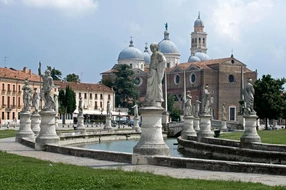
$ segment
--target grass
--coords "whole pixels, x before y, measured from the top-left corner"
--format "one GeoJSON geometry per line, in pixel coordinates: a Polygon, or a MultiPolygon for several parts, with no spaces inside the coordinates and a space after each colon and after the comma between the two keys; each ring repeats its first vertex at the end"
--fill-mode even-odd
{"type": "MultiPolygon", "coordinates": [[[[286,187],[282,186],[268,186],[260,183],[225,181],[214,180],[182,179],[170,178],[172,177],[155,175],[151,173],[133,172],[128,172],[120,170],[120,168],[116,170],[94,169],[87,167],[63,164],[64,163],[55,163],[6,153],[0,151],[0,189],[7,190],[43,189],[47,190],[52,189],[54,190],[59,189],[63,190],[68,189],[77,189],[86,190],[91,189],[108,190],[112,189],[125,190],[159,190],[178,189],[182,190],[193,189],[202,190],[206,189],[219,190],[230,189],[237,190],[241,189],[244,190],[250,189],[251,190],[276,190],[285,189],[286,187]]],[[[13,137],[17,131],[13,130],[2,130],[0,133],[0,138],[13,137]]]]}
{"type": "Polygon", "coordinates": [[[0,138],[2,138],[15,137],[17,132],[17,130],[0,130],[0,138]]]}
{"type": "MultiPolygon", "coordinates": [[[[277,144],[286,144],[286,137],[285,139],[286,134],[286,130],[260,130],[258,131],[257,131],[259,136],[260,136],[262,143],[277,144]]],[[[240,138],[243,134],[243,132],[233,132],[229,133],[222,133],[220,136],[220,138],[222,138],[234,140],[240,140],[240,138]]]]}
{"type": "Polygon", "coordinates": [[[285,187],[279,186],[272,187],[258,183],[249,183],[229,181],[214,181],[187,179],[178,179],[165,176],[160,176],[149,173],[133,172],[127,172],[119,170],[91,169],[93,168],[49,162],[21,156],[0,152],[0,189],[10,190],[11,189],[15,190],[19,189],[23,190],[28,189],[62,189],[80,189],[84,190],[93,189],[100,189],[139,190],[147,189],[152,190],[179,189],[181,190],[190,189],[209,189],[216,190],[233,189],[237,190],[242,189],[260,190],[285,189],[285,187]]]}

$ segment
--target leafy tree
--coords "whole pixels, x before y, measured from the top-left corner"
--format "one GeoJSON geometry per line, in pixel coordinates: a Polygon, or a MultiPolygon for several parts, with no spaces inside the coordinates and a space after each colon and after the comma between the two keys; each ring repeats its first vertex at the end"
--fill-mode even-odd
{"type": "MultiPolygon", "coordinates": [[[[61,89],[59,92],[59,98],[58,96],[59,106],[59,112],[62,114],[73,114],[73,113],[76,108],[76,95],[74,91],[68,86],[67,85],[65,90],[61,89]]],[[[64,119],[63,122],[64,123],[65,123],[64,119]]]]}
{"type": "Polygon", "coordinates": [[[116,69],[119,71],[115,73],[116,77],[114,80],[114,86],[113,86],[116,93],[115,94],[115,102],[117,108],[120,104],[120,106],[125,108],[129,108],[130,111],[132,106],[135,103],[139,96],[139,93],[136,86],[133,81],[132,76],[134,73],[129,65],[121,64],[123,65],[118,65],[116,69]]]}
{"type": "Polygon", "coordinates": [[[54,66],[51,70],[51,67],[49,67],[51,71],[51,76],[53,79],[54,80],[61,80],[62,74],[62,72],[56,69],[55,68],[54,66]]]}
{"type": "Polygon", "coordinates": [[[79,76],[73,73],[72,74],[68,74],[64,79],[65,80],[68,82],[80,82],[80,80],[79,76]]]}
{"type": "Polygon", "coordinates": [[[268,129],[267,123],[267,119],[277,119],[281,117],[282,117],[285,102],[284,101],[282,94],[284,89],[283,86],[286,82],[285,78],[279,79],[274,79],[269,75],[263,75],[262,78],[257,80],[254,85],[255,90],[254,101],[254,109],[257,113],[258,117],[262,119],[266,119],[266,129],[268,129]]]}
{"type": "Polygon", "coordinates": [[[111,79],[113,78],[108,78],[106,79],[102,79],[100,82],[99,80],[99,84],[103,84],[107,86],[108,87],[112,88],[114,85],[114,80],[111,79]]]}
{"type": "MultiPolygon", "coordinates": [[[[181,113],[180,109],[174,108],[175,95],[169,94],[167,96],[167,109],[170,114],[170,116],[173,122],[174,121],[179,121],[180,119],[180,111],[181,113]]],[[[163,107],[165,106],[163,103],[163,107]]]]}

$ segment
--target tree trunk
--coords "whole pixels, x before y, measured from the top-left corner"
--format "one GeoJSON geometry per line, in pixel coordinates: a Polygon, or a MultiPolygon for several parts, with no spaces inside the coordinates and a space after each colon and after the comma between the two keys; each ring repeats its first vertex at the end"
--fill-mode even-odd
{"type": "Polygon", "coordinates": [[[265,130],[268,130],[268,118],[266,118],[265,121],[265,130]]]}

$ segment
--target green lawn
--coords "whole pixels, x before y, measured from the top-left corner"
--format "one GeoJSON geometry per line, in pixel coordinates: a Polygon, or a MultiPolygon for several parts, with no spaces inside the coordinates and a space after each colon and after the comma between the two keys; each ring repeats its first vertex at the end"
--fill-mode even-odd
{"type": "Polygon", "coordinates": [[[223,189],[231,190],[248,189],[257,190],[286,189],[280,186],[273,187],[257,183],[248,183],[228,181],[221,181],[217,180],[213,181],[186,179],[178,179],[165,176],[159,176],[151,173],[131,172],[125,172],[121,170],[114,170],[94,169],[87,167],[83,167],[39,160],[33,158],[23,157],[3,152],[0,152],[0,189],[10,190],[41,189],[49,190],[47,189],[62,189],[80,189],[84,190],[91,189],[104,189],[108,190],[117,189],[127,190],[131,189],[138,190],[154,190],[174,189],[185,190],[193,189],[200,190],[198,189],[225,190],[223,189]]]}
{"type": "MultiPolygon", "coordinates": [[[[259,137],[260,135],[261,141],[262,143],[277,144],[286,144],[286,130],[259,130],[258,133],[259,137]]],[[[240,140],[240,138],[243,134],[243,132],[232,132],[228,133],[222,133],[220,136],[220,138],[222,138],[234,140],[240,140]]]]}
{"type": "Polygon", "coordinates": [[[0,138],[2,138],[15,137],[17,132],[17,130],[0,130],[0,138]]]}
{"type": "MultiPolygon", "coordinates": [[[[138,190],[159,190],[172,189],[187,190],[191,189],[202,190],[206,189],[217,190],[234,190],[245,189],[257,190],[286,189],[286,187],[278,186],[273,187],[261,184],[262,183],[249,183],[229,181],[223,181],[215,180],[215,181],[187,179],[178,179],[165,176],[159,176],[151,173],[133,172],[126,172],[119,169],[115,170],[94,169],[87,167],[76,166],[59,163],[54,163],[47,161],[37,160],[37,159],[10,154],[0,151],[0,189],[10,190],[43,189],[47,190],[50,189],[54,190],[58,189],[62,190],[69,189],[79,189],[83,190],[92,189],[104,189],[108,190],[117,189],[127,190],[131,189],[138,190]]],[[[17,131],[11,130],[0,131],[0,138],[15,136],[17,131]]]]}

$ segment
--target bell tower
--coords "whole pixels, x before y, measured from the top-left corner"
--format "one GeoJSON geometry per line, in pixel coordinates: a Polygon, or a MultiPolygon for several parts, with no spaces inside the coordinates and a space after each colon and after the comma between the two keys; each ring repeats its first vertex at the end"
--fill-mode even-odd
{"type": "Polygon", "coordinates": [[[194,23],[194,32],[191,33],[191,55],[193,55],[197,52],[202,52],[206,54],[207,54],[207,34],[208,33],[204,32],[204,24],[202,20],[200,18],[200,12],[199,11],[198,16],[197,20],[194,23]]]}

